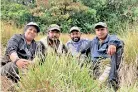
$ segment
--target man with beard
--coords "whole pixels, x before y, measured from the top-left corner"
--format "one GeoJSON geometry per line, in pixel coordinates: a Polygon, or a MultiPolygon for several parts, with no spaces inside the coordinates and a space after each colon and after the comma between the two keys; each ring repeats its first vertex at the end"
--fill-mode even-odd
{"type": "MultiPolygon", "coordinates": [[[[68,50],[68,53],[69,51],[72,55],[73,56],[77,57],[78,53],[83,49],[84,49],[85,45],[87,45],[89,42],[90,41],[86,39],[82,39],[81,36],[81,32],[79,27],[72,27],[69,32],[69,35],[71,39],[71,41],[68,41],[66,44],[66,46],[68,50]]],[[[84,51],[83,54],[81,54],[80,58],[79,56],[79,60],[82,64],[84,60],[86,60],[87,55],[86,54],[86,52],[88,51],[84,51]]]]}
{"type": "MultiPolygon", "coordinates": [[[[116,85],[118,82],[118,75],[117,71],[119,67],[121,60],[123,51],[124,43],[124,42],[119,39],[114,35],[109,35],[108,31],[107,24],[103,22],[98,22],[100,23],[95,24],[95,29],[96,37],[87,45],[86,46],[84,50],[87,50],[88,48],[90,49],[91,59],[93,63],[94,67],[93,68],[94,77],[100,81],[101,82],[102,82],[107,78],[109,77],[108,82],[109,80],[109,84],[110,82],[112,86],[116,88],[118,86],[116,85]],[[100,70],[103,65],[104,68],[102,69],[105,69],[103,73],[100,70]]],[[[83,50],[79,52],[82,52],[80,53],[84,52],[83,50]]]]}
{"type": "Polygon", "coordinates": [[[38,42],[37,51],[38,56],[41,56],[38,58],[42,58],[40,59],[44,60],[47,53],[58,53],[56,54],[60,55],[64,53],[67,53],[67,50],[65,46],[59,39],[60,35],[60,31],[61,31],[59,26],[56,24],[51,24],[48,28],[48,35],[47,33],[48,36],[41,39],[39,43],[38,42]]]}
{"type": "Polygon", "coordinates": [[[33,63],[33,60],[35,56],[36,44],[35,40],[34,39],[40,31],[40,30],[37,24],[33,22],[28,23],[25,27],[24,32],[23,34],[16,34],[10,38],[9,42],[8,40],[5,56],[2,61],[1,64],[2,65],[1,70],[1,75],[4,76],[9,77],[7,78],[12,79],[13,82],[18,82],[19,78],[20,80],[19,73],[19,69],[23,70],[26,69],[29,64],[33,63]]]}

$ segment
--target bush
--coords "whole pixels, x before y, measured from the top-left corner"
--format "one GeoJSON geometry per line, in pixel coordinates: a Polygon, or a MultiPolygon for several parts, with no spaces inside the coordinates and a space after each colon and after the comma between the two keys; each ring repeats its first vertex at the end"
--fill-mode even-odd
{"type": "Polygon", "coordinates": [[[131,24],[137,21],[138,21],[138,7],[137,9],[138,1],[136,0],[121,0],[123,1],[117,0],[59,0],[61,1],[57,0],[52,1],[48,0],[41,0],[40,2],[32,0],[27,1],[27,0],[20,1],[20,0],[14,1],[16,0],[6,0],[2,1],[2,20],[10,21],[10,20],[14,21],[18,28],[19,27],[26,23],[30,21],[34,21],[38,23],[41,27],[41,31],[44,32],[47,27],[51,24],[59,24],[62,28],[63,26],[62,31],[67,33],[71,26],[78,26],[83,29],[81,30],[85,33],[89,33],[93,32],[92,26],[96,23],[102,21],[107,23],[109,27],[109,31],[112,33],[120,33],[120,28],[125,29],[128,24],[131,24]]]}
{"type": "Polygon", "coordinates": [[[28,8],[20,4],[10,3],[12,4],[2,5],[2,17],[1,15],[2,20],[6,20],[7,21],[11,20],[14,21],[17,26],[17,27],[21,27],[29,21],[30,21],[31,17],[31,14],[28,8]]]}

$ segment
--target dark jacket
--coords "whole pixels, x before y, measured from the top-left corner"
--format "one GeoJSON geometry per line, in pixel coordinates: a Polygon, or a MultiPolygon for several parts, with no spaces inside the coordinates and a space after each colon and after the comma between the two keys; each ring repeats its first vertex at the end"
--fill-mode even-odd
{"type": "Polygon", "coordinates": [[[100,58],[108,58],[111,56],[108,56],[107,51],[109,45],[114,45],[118,48],[116,49],[123,47],[124,45],[123,41],[122,41],[119,39],[114,35],[110,35],[108,34],[106,38],[102,44],[100,44],[99,40],[96,36],[86,47],[85,45],[85,49],[80,52],[85,52],[83,51],[89,48],[90,50],[91,55],[91,59],[94,61],[100,58]]]}
{"type": "Polygon", "coordinates": [[[10,56],[11,53],[16,52],[19,58],[31,60],[35,57],[36,43],[33,39],[32,43],[29,45],[27,45],[25,38],[23,34],[17,34],[13,35],[10,39],[7,44],[6,51],[4,59],[5,64],[6,63],[10,61],[11,61],[9,56],[10,56]]]}

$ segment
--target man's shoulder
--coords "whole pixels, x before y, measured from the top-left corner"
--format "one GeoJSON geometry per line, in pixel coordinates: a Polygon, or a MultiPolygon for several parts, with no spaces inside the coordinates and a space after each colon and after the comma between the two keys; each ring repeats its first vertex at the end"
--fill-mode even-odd
{"type": "Polygon", "coordinates": [[[47,43],[47,37],[44,37],[39,40],[39,41],[44,44],[45,43],[47,43]]]}
{"type": "Polygon", "coordinates": [[[116,44],[118,42],[122,45],[124,45],[124,41],[118,37],[116,36],[118,35],[110,35],[109,40],[109,41],[113,42],[113,40],[116,44]]]}
{"type": "Polygon", "coordinates": [[[109,40],[116,40],[120,41],[120,39],[116,36],[118,35],[109,35],[109,40]]]}
{"type": "Polygon", "coordinates": [[[107,35],[110,37],[116,37],[118,36],[113,34],[111,35],[107,35]]]}
{"type": "Polygon", "coordinates": [[[16,38],[14,39],[22,38],[22,35],[20,34],[15,34],[10,38],[16,38]]]}
{"type": "Polygon", "coordinates": [[[90,42],[97,42],[97,40],[98,42],[97,37],[94,37],[90,42]]]}
{"type": "Polygon", "coordinates": [[[65,43],[67,44],[71,44],[72,42],[72,40],[70,40],[65,43]]]}
{"type": "Polygon", "coordinates": [[[81,41],[89,42],[90,40],[86,38],[82,38],[81,41]]]}
{"type": "Polygon", "coordinates": [[[82,42],[82,44],[87,44],[91,42],[91,41],[92,40],[88,39],[84,38],[86,39],[82,38],[80,42],[82,42]]]}
{"type": "Polygon", "coordinates": [[[15,41],[15,39],[18,43],[22,38],[22,35],[20,34],[15,34],[8,40],[11,41],[15,41]]]}
{"type": "Polygon", "coordinates": [[[69,41],[67,41],[65,45],[68,47],[72,42],[70,39],[69,41]]]}

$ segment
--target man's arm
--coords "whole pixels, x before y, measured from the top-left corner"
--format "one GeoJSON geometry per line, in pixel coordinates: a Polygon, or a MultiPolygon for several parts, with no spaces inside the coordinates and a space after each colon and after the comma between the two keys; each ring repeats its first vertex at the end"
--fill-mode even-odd
{"type": "Polygon", "coordinates": [[[18,59],[19,59],[19,58],[16,52],[12,52],[9,56],[11,61],[14,62],[18,59]]]}
{"type": "Polygon", "coordinates": [[[21,68],[25,68],[26,66],[26,64],[27,66],[29,62],[31,62],[25,59],[20,59],[18,56],[17,52],[19,45],[18,47],[19,42],[19,38],[20,39],[18,35],[14,35],[8,42],[6,51],[8,55],[9,56],[11,61],[15,63],[17,66],[17,67],[21,68]]]}
{"type": "Polygon", "coordinates": [[[121,40],[116,37],[118,36],[112,35],[111,35],[109,39],[109,45],[113,45],[117,47],[121,46],[122,45],[123,45],[121,40]]]}
{"type": "Polygon", "coordinates": [[[20,38],[18,35],[15,35],[11,37],[7,44],[6,54],[9,56],[12,62],[16,61],[16,59],[20,59],[19,58],[17,54],[17,51],[19,46],[18,46],[20,38]]]}
{"type": "Polygon", "coordinates": [[[116,36],[112,35],[111,37],[110,35],[109,42],[109,46],[107,52],[107,54],[111,56],[115,53],[116,53],[118,47],[119,49],[120,46],[123,47],[123,45],[122,41],[117,38],[116,36]]]}

